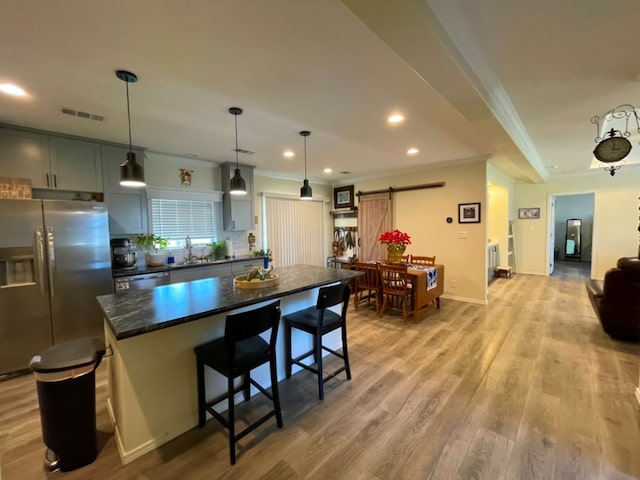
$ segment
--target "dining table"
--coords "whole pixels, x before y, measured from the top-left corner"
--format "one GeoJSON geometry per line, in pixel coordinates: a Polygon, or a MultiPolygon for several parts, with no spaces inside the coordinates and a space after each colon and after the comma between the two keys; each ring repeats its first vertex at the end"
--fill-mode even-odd
{"type": "Polygon", "coordinates": [[[435,264],[436,272],[436,284],[432,288],[428,289],[428,267],[408,265],[407,274],[412,285],[411,291],[412,299],[411,303],[414,322],[417,322],[419,317],[431,304],[435,302],[436,308],[440,309],[440,297],[443,293],[445,279],[444,264],[435,264]]]}

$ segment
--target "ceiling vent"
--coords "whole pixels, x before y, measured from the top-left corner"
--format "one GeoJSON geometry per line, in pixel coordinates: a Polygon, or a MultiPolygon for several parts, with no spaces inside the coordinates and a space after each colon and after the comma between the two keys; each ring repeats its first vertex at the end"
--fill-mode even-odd
{"type": "Polygon", "coordinates": [[[63,107],[61,113],[82,118],[99,121],[101,122],[104,120],[104,116],[95,114],[92,114],[87,112],[77,111],[69,108],[63,107]]]}
{"type": "Polygon", "coordinates": [[[240,153],[248,155],[252,155],[256,152],[245,149],[239,148],[237,149],[231,149],[231,151],[240,153]]]}

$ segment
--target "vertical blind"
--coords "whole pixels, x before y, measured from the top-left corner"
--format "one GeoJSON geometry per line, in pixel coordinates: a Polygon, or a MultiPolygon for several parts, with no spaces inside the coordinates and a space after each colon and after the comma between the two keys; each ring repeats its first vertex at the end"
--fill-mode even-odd
{"type": "Polygon", "coordinates": [[[267,245],[272,251],[275,266],[285,266],[297,264],[304,264],[320,266],[325,266],[325,234],[324,223],[325,209],[324,202],[316,201],[304,201],[297,199],[264,196],[263,201],[265,212],[265,225],[267,245]]]}
{"type": "Polygon", "coordinates": [[[212,201],[184,200],[153,198],[151,202],[152,226],[153,233],[168,239],[183,239],[188,235],[194,238],[208,238],[215,239],[216,235],[214,205],[212,201]]]}

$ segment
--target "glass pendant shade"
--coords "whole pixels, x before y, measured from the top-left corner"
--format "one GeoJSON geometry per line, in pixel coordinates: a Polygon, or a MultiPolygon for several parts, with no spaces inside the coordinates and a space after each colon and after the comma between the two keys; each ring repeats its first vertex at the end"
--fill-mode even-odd
{"type": "Polygon", "coordinates": [[[312,189],[309,184],[309,180],[305,179],[304,178],[303,185],[300,190],[300,198],[304,200],[308,200],[312,199],[312,189]]]}
{"type": "Polygon", "coordinates": [[[129,152],[127,152],[127,159],[124,163],[120,165],[120,185],[130,187],[141,187],[145,186],[144,170],[143,166],[136,161],[136,154],[132,151],[131,130],[130,104],[129,97],[129,91],[128,87],[129,83],[135,83],[138,79],[135,74],[124,70],[117,70],[116,75],[119,79],[125,82],[126,88],[126,96],[128,123],[129,145],[129,152]]]}
{"type": "Polygon", "coordinates": [[[243,109],[236,107],[231,107],[228,112],[234,115],[235,135],[235,145],[236,167],[234,172],[234,176],[230,179],[230,189],[229,193],[233,195],[245,195],[247,192],[246,185],[246,181],[242,178],[241,173],[239,168],[238,155],[238,144],[237,121],[237,116],[243,114],[243,109]]]}
{"type": "Polygon", "coordinates": [[[120,165],[120,185],[132,187],[141,187],[145,186],[144,168],[136,161],[136,154],[132,152],[127,152],[127,160],[120,165]]]}

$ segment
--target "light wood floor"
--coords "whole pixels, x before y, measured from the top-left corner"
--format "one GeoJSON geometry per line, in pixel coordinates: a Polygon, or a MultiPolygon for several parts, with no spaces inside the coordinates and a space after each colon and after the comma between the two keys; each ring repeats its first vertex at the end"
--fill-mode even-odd
{"type": "Polygon", "coordinates": [[[353,380],[348,383],[342,375],[327,384],[325,401],[318,401],[314,378],[305,371],[280,384],[285,427],[279,431],[272,421],[241,441],[237,465],[230,468],[225,431],[212,419],[203,430],[195,429],[125,467],[120,464],[105,407],[105,366],[99,367],[97,399],[100,453],[96,462],[75,472],[44,474],[42,467],[43,450],[33,378],[27,376],[0,383],[0,480],[59,479],[453,479],[617,479],[640,478],[640,409],[634,397],[640,363],[638,345],[614,341],[604,334],[587,300],[583,271],[559,268],[551,278],[517,275],[510,279],[498,279],[491,284],[489,307],[444,300],[440,310],[427,310],[419,323],[404,326],[400,315],[394,314],[378,319],[372,309],[350,310],[349,335],[353,380]]]}

